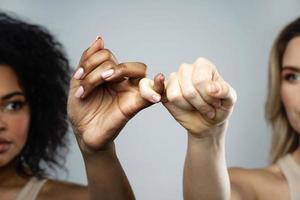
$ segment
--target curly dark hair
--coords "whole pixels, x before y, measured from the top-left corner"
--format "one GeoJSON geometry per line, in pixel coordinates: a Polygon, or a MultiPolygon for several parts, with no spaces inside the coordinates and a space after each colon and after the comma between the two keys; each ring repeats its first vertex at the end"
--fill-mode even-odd
{"type": "Polygon", "coordinates": [[[70,72],[70,66],[63,50],[62,46],[44,27],[28,23],[10,14],[0,11],[0,64],[5,64],[12,68],[17,75],[20,86],[23,88],[26,100],[28,102],[30,110],[30,122],[28,136],[25,146],[15,160],[16,164],[16,169],[19,174],[42,177],[48,175],[47,168],[54,169],[58,166],[62,167],[64,163],[64,153],[66,152],[67,140],[66,134],[68,130],[67,113],[67,94],[70,72]]]}

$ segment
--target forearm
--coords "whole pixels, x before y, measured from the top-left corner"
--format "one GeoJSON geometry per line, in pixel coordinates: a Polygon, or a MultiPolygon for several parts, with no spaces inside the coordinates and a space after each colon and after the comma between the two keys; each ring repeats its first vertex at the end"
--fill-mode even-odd
{"type": "Polygon", "coordinates": [[[219,127],[211,130],[210,131],[218,133],[205,133],[202,135],[209,135],[201,138],[196,137],[191,134],[188,134],[188,143],[187,152],[184,169],[183,185],[184,197],[185,200],[192,200],[205,199],[210,200],[214,199],[218,200],[225,199],[230,199],[230,184],[225,158],[225,137],[224,139],[225,131],[225,127],[219,127]]]}
{"type": "Polygon", "coordinates": [[[118,159],[113,145],[105,150],[98,152],[94,153],[83,153],[84,160],[87,173],[88,183],[88,187],[90,199],[95,200],[101,199],[106,200],[120,200],[124,199],[128,200],[135,199],[134,195],[127,178],[118,159]]]}

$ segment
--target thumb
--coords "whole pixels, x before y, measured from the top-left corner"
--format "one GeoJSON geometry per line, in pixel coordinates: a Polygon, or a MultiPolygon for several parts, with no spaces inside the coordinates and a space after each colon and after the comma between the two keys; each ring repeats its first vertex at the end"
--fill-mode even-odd
{"type": "Polygon", "coordinates": [[[165,79],[163,74],[159,73],[154,78],[154,80],[153,80],[146,78],[141,79],[139,83],[139,89],[142,97],[148,101],[153,103],[157,103],[160,101],[165,89],[164,85],[164,81],[165,79]]]}

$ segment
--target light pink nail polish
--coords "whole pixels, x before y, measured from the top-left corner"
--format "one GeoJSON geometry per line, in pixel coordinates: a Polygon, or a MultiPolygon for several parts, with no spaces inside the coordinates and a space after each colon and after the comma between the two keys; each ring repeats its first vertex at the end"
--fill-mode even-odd
{"type": "Polygon", "coordinates": [[[105,79],[113,75],[114,71],[113,69],[109,69],[111,70],[104,71],[101,75],[102,78],[105,79]]]}
{"type": "Polygon", "coordinates": [[[160,101],[161,97],[158,95],[154,94],[153,96],[152,94],[152,99],[154,103],[156,103],[160,101]]]}
{"type": "Polygon", "coordinates": [[[82,67],[78,69],[75,73],[73,77],[74,78],[78,80],[82,77],[84,73],[84,69],[82,67]]]}
{"type": "Polygon", "coordinates": [[[80,86],[75,93],[75,97],[78,98],[79,98],[83,95],[84,91],[84,88],[81,86],[80,86]]]}

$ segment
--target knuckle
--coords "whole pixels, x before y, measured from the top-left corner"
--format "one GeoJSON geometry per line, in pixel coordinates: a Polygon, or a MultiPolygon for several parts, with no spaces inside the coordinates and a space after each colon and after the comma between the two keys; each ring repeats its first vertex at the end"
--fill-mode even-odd
{"type": "Polygon", "coordinates": [[[192,80],[194,86],[196,87],[194,88],[198,88],[198,89],[202,87],[204,85],[204,81],[199,78],[195,79],[193,79],[193,82],[192,80]]]}
{"type": "Polygon", "coordinates": [[[123,65],[123,64],[120,64],[116,65],[112,65],[109,67],[114,69],[114,73],[115,77],[121,77],[119,78],[123,77],[123,79],[126,75],[126,66],[123,65]]]}
{"type": "Polygon", "coordinates": [[[222,83],[221,81],[220,83],[218,82],[216,83],[219,88],[220,88],[220,92],[221,92],[227,95],[230,94],[231,90],[231,88],[229,84],[225,82],[222,83]]]}
{"type": "Polygon", "coordinates": [[[120,73],[124,72],[127,68],[127,65],[124,63],[120,63],[117,68],[117,71],[120,73]]]}
{"type": "Polygon", "coordinates": [[[147,65],[145,63],[139,62],[138,62],[141,68],[142,68],[142,72],[143,70],[146,74],[147,69],[147,65]]]}
{"type": "Polygon", "coordinates": [[[206,65],[208,62],[208,60],[203,57],[200,57],[196,59],[195,64],[199,66],[206,65]]]}
{"type": "Polygon", "coordinates": [[[83,67],[85,69],[89,69],[92,64],[92,63],[90,59],[86,59],[88,60],[83,61],[81,65],[81,67],[83,67]]]}
{"type": "Polygon", "coordinates": [[[85,78],[82,82],[83,87],[84,85],[85,90],[87,90],[92,87],[94,87],[95,84],[93,80],[89,78],[85,78]]]}
{"type": "Polygon", "coordinates": [[[105,61],[102,65],[103,68],[111,68],[113,66],[113,62],[109,61],[105,61]]]}
{"type": "Polygon", "coordinates": [[[118,68],[122,69],[126,69],[127,68],[126,63],[120,63],[118,66],[118,68]]]}
{"type": "Polygon", "coordinates": [[[177,102],[179,102],[181,99],[181,95],[179,93],[172,91],[173,92],[169,92],[167,95],[168,100],[172,103],[177,102]]]}
{"type": "Polygon", "coordinates": [[[204,67],[214,69],[216,69],[215,65],[209,60],[203,57],[199,57],[195,62],[195,66],[196,65],[200,67],[204,67]]]}
{"type": "Polygon", "coordinates": [[[183,90],[183,97],[187,99],[195,99],[197,96],[197,91],[191,88],[187,88],[183,90]]]}
{"type": "Polygon", "coordinates": [[[195,63],[201,65],[206,65],[211,63],[209,60],[203,57],[200,57],[196,59],[195,63]]]}
{"type": "Polygon", "coordinates": [[[190,65],[186,63],[182,63],[179,67],[179,71],[181,71],[189,67],[190,65]]]}
{"type": "Polygon", "coordinates": [[[108,49],[104,49],[102,50],[101,51],[101,52],[106,59],[110,59],[114,56],[112,56],[112,52],[108,49]]]}
{"type": "Polygon", "coordinates": [[[205,114],[211,111],[212,109],[211,110],[210,106],[203,104],[201,105],[199,105],[198,108],[199,112],[205,114]]]}

